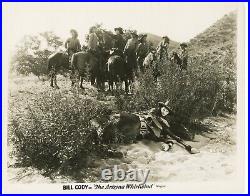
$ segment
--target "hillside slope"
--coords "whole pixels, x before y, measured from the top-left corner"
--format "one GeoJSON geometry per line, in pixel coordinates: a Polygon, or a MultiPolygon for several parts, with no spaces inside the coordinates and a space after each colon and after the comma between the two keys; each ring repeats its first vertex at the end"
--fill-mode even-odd
{"type": "Polygon", "coordinates": [[[231,12],[220,19],[210,27],[189,41],[189,50],[191,54],[200,53],[214,53],[214,51],[220,51],[222,52],[228,50],[236,50],[236,43],[237,21],[237,16],[236,12],[231,12]]]}

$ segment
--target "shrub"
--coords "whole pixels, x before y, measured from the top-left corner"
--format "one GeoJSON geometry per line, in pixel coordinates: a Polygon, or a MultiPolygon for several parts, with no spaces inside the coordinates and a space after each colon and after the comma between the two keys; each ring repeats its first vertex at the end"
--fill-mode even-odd
{"type": "Polygon", "coordinates": [[[21,164],[36,166],[38,169],[52,170],[60,168],[77,168],[86,165],[90,154],[93,155],[98,152],[99,148],[98,143],[97,127],[91,122],[94,120],[101,124],[107,123],[109,111],[105,105],[93,100],[84,98],[83,96],[77,93],[63,95],[59,92],[50,91],[39,95],[37,99],[29,102],[26,113],[18,113],[12,109],[9,129],[10,133],[13,133],[15,139],[14,143],[16,147],[17,157],[21,164]]]}
{"type": "Polygon", "coordinates": [[[191,57],[188,69],[187,71],[181,70],[177,67],[177,65],[170,62],[166,62],[162,65],[158,65],[161,67],[161,75],[159,78],[158,85],[153,78],[153,70],[151,69],[147,70],[145,74],[140,77],[138,87],[134,95],[130,98],[119,96],[116,97],[116,103],[119,109],[133,112],[138,111],[147,110],[157,105],[157,102],[169,100],[170,101],[169,105],[179,118],[184,122],[188,122],[194,119],[199,119],[213,114],[217,114],[220,110],[228,112],[232,112],[235,104],[236,104],[236,87],[234,65],[234,59],[229,51],[225,56],[225,54],[218,58],[214,58],[210,55],[202,55],[194,57],[191,57]]]}

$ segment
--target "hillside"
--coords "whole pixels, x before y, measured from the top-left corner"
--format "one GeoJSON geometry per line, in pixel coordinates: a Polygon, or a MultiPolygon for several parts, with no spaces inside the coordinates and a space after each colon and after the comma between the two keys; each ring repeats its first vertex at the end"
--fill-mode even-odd
{"type": "Polygon", "coordinates": [[[219,52],[220,51],[222,52],[229,49],[230,50],[235,50],[236,48],[236,39],[237,21],[237,17],[236,12],[231,12],[220,19],[210,27],[189,41],[189,48],[190,54],[205,53],[214,53],[215,51],[219,52]]]}

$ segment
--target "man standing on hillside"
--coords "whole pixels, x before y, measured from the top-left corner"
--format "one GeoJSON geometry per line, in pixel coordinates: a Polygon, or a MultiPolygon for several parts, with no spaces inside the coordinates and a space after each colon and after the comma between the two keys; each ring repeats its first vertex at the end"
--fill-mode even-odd
{"type": "Polygon", "coordinates": [[[180,45],[181,51],[180,55],[181,61],[181,69],[186,70],[187,70],[188,58],[187,44],[185,43],[181,43],[180,45]]]}
{"type": "Polygon", "coordinates": [[[132,31],[131,34],[132,38],[128,40],[125,46],[124,51],[125,60],[126,60],[128,68],[128,75],[130,80],[134,81],[134,73],[137,72],[137,65],[136,54],[136,50],[138,46],[138,36],[136,31],[132,31]]]}
{"type": "Polygon", "coordinates": [[[140,42],[136,51],[137,61],[137,65],[139,69],[139,71],[143,73],[144,71],[143,62],[146,57],[148,53],[149,49],[146,38],[147,38],[147,34],[142,34],[139,39],[139,43],[140,42]]]}

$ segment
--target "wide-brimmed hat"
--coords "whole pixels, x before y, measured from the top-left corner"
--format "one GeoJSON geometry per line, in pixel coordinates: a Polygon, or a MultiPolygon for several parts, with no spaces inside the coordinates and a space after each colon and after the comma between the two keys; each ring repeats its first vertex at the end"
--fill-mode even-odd
{"type": "Polygon", "coordinates": [[[129,33],[132,35],[138,36],[137,32],[138,31],[134,30],[129,33]]]}
{"type": "Polygon", "coordinates": [[[170,41],[169,37],[167,36],[163,36],[162,38],[168,41],[170,41]]]}
{"type": "Polygon", "coordinates": [[[184,47],[188,47],[189,46],[185,43],[181,43],[180,46],[186,48],[184,47]]]}
{"type": "Polygon", "coordinates": [[[113,29],[115,30],[114,31],[118,30],[120,33],[121,34],[123,34],[123,29],[121,27],[117,27],[113,29]]]}
{"type": "Polygon", "coordinates": [[[91,28],[90,26],[89,32],[94,32],[92,31],[97,30],[97,27],[96,26],[92,26],[91,28]]]}
{"type": "Polygon", "coordinates": [[[78,34],[76,30],[75,29],[71,29],[70,32],[76,34],[74,35],[78,36],[78,34]]]}
{"type": "Polygon", "coordinates": [[[139,36],[139,40],[140,42],[143,38],[147,37],[147,34],[140,34],[139,36]]]}
{"type": "Polygon", "coordinates": [[[168,109],[170,112],[171,110],[171,109],[168,105],[169,101],[165,102],[166,103],[162,102],[158,102],[158,104],[159,108],[164,107],[168,109]]]}

